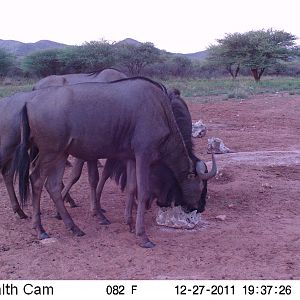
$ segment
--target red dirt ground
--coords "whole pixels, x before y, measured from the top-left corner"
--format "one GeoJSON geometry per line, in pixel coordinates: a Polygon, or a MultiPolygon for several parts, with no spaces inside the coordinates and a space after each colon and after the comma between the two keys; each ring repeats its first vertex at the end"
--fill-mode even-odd
{"type": "MultiPolygon", "coordinates": [[[[155,204],[146,215],[146,228],[151,239],[157,244],[154,249],[143,249],[136,245],[135,236],[127,230],[123,216],[125,195],[120,192],[113,182],[109,182],[105,188],[102,203],[112,224],[108,226],[100,226],[89,213],[89,188],[87,183],[86,168],[81,179],[73,188],[71,194],[81,207],[69,210],[74,220],[87,235],[80,237],[75,237],[66,230],[62,222],[53,218],[54,208],[49,196],[44,192],[42,202],[42,218],[44,226],[52,238],[46,245],[36,239],[35,233],[31,228],[31,219],[21,220],[12,213],[2,178],[0,182],[0,279],[300,279],[300,142],[299,138],[300,122],[300,97],[286,94],[260,96],[247,100],[215,101],[214,97],[207,103],[188,102],[194,120],[202,119],[208,126],[208,132],[206,138],[194,140],[196,152],[206,161],[210,161],[210,156],[206,154],[207,138],[212,136],[222,138],[225,145],[238,153],[220,155],[216,156],[219,167],[218,176],[209,182],[209,197],[206,210],[202,215],[203,223],[198,228],[191,230],[182,230],[170,229],[156,225],[155,220],[157,209],[155,204]],[[226,215],[224,222],[215,218],[219,215],[226,215]]],[[[30,217],[31,211],[29,206],[26,211],[30,217]]]]}

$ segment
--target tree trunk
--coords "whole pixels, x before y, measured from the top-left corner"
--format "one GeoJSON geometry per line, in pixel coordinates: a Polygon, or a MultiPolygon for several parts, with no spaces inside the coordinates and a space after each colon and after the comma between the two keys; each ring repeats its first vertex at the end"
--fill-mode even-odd
{"type": "Polygon", "coordinates": [[[259,71],[259,68],[254,68],[256,69],[251,69],[251,71],[256,82],[260,82],[260,79],[263,74],[265,70],[265,68],[261,68],[259,71]]]}
{"type": "Polygon", "coordinates": [[[232,65],[228,65],[226,68],[228,72],[229,72],[233,79],[237,79],[236,78],[239,72],[240,68],[240,64],[238,64],[235,70],[233,70],[232,65]]]}
{"type": "Polygon", "coordinates": [[[260,79],[263,74],[265,70],[265,68],[262,68],[259,73],[258,75],[259,77],[259,81],[260,79]]]}
{"type": "Polygon", "coordinates": [[[227,71],[229,72],[233,79],[235,79],[235,77],[233,73],[231,65],[228,65],[226,68],[227,71]]]}
{"type": "Polygon", "coordinates": [[[236,70],[235,71],[234,78],[236,78],[239,72],[240,68],[240,64],[238,64],[236,70]]]}
{"type": "Polygon", "coordinates": [[[252,74],[256,82],[259,82],[260,80],[260,78],[259,73],[257,68],[253,69],[251,69],[252,74]]]}

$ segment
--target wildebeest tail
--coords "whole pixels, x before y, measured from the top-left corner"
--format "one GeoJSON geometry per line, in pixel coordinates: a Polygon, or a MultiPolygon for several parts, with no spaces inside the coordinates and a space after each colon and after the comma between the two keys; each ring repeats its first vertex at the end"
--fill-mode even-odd
{"type": "Polygon", "coordinates": [[[22,208],[26,204],[28,195],[29,185],[29,179],[30,157],[28,151],[29,146],[30,130],[27,112],[27,108],[25,104],[21,112],[21,120],[20,124],[21,138],[20,144],[18,145],[16,150],[13,164],[13,168],[14,174],[19,176],[19,191],[21,203],[22,208]]]}

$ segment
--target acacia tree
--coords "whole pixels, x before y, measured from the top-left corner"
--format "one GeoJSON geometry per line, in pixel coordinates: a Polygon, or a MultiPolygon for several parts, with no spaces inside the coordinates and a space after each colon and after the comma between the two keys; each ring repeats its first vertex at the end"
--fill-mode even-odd
{"type": "Polygon", "coordinates": [[[238,76],[243,58],[241,51],[242,46],[244,41],[244,36],[240,33],[236,33],[232,34],[227,34],[224,39],[217,39],[218,45],[213,45],[209,46],[208,51],[208,61],[210,65],[217,68],[222,67],[226,69],[234,80],[238,76]]]}
{"type": "Polygon", "coordinates": [[[296,36],[286,32],[269,29],[269,30],[250,31],[245,34],[245,42],[243,50],[245,57],[243,61],[244,66],[250,68],[250,69],[255,80],[258,82],[266,69],[271,67],[281,62],[290,60],[298,54],[298,49],[295,45],[296,36]]]}
{"type": "Polygon", "coordinates": [[[123,45],[116,46],[117,58],[117,62],[121,65],[127,68],[131,75],[139,75],[146,66],[153,64],[160,61],[160,50],[154,47],[153,43],[145,42],[147,43],[142,43],[138,45],[127,44],[123,45]]]}
{"type": "Polygon", "coordinates": [[[60,59],[64,67],[64,72],[74,73],[85,72],[92,72],[100,70],[106,68],[111,67],[115,63],[114,49],[113,45],[104,40],[100,41],[93,41],[85,43],[80,46],[71,46],[65,49],[60,55],[60,59]]]}
{"type": "Polygon", "coordinates": [[[224,39],[217,40],[219,44],[208,48],[210,60],[218,63],[227,66],[227,69],[233,77],[236,77],[241,66],[243,66],[250,69],[256,82],[259,82],[266,69],[271,67],[283,61],[288,61],[299,54],[299,49],[295,44],[296,36],[283,31],[268,29],[269,30],[250,31],[242,34],[238,33],[231,34],[227,34],[224,39]],[[236,66],[235,72],[232,72],[232,66],[236,66]]]}
{"type": "Polygon", "coordinates": [[[14,60],[12,55],[4,49],[0,48],[0,76],[5,76],[13,65],[14,65],[14,60]]]}
{"type": "Polygon", "coordinates": [[[54,74],[59,74],[62,66],[59,58],[59,54],[64,50],[58,49],[51,49],[49,50],[44,50],[35,52],[25,57],[22,62],[22,67],[24,71],[28,73],[39,77],[43,77],[54,74]]]}

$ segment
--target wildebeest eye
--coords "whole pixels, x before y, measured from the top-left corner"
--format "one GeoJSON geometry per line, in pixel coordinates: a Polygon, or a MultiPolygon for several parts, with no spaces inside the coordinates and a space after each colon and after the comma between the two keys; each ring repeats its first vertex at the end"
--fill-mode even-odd
{"type": "Polygon", "coordinates": [[[192,179],[196,177],[196,174],[194,172],[190,172],[192,173],[189,173],[187,177],[188,179],[192,179]]]}

